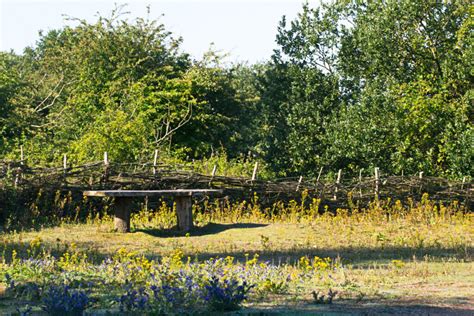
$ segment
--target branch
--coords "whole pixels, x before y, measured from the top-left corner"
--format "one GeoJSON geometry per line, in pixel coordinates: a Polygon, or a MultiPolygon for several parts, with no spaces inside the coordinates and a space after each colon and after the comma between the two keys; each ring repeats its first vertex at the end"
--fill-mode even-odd
{"type": "MultiPolygon", "coordinates": [[[[56,100],[61,94],[65,87],[72,84],[76,82],[78,80],[74,80],[70,82],[64,84],[56,95],[51,102],[47,105],[39,109],[38,108],[35,108],[36,112],[40,112],[43,111],[48,108],[54,105],[54,104],[56,100]]],[[[43,103],[46,99],[42,102],[43,103]]]]}
{"type": "Polygon", "coordinates": [[[419,26],[416,30],[428,43],[429,49],[432,55],[432,56],[437,68],[437,70],[441,78],[443,78],[443,73],[441,65],[438,56],[436,48],[436,43],[431,37],[429,33],[427,28],[423,22],[423,19],[419,18],[419,26]]]}
{"type": "MultiPolygon", "coordinates": [[[[33,128],[41,128],[49,126],[59,122],[57,120],[53,119],[54,120],[50,120],[50,121],[40,125],[34,125],[36,124],[29,125],[33,128]]],[[[56,117],[61,116],[65,109],[66,109],[65,105],[56,115],[56,117]]]]}
{"type": "Polygon", "coordinates": [[[190,104],[188,110],[188,111],[184,117],[178,124],[176,127],[166,131],[165,135],[158,139],[153,143],[158,144],[167,138],[177,130],[189,122],[192,117],[192,104],[190,104]]]}
{"type": "Polygon", "coordinates": [[[64,78],[64,76],[62,75],[60,80],[58,81],[56,85],[51,91],[46,98],[35,107],[34,111],[37,112],[42,111],[40,110],[39,110],[43,104],[47,101],[56,90],[63,80],[64,78]]]}

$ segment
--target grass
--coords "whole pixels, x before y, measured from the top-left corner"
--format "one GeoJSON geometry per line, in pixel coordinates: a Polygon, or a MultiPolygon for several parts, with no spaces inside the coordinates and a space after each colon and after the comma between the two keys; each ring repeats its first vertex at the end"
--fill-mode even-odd
{"type": "MultiPolygon", "coordinates": [[[[474,217],[456,205],[444,206],[424,198],[420,204],[404,207],[401,203],[375,204],[364,210],[338,210],[321,214],[317,212],[319,202],[278,204],[271,209],[263,209],[256,201],[224,205],[210,204],[195,208],[195,229],[185,236],[173,230],[175,220],[173,211],[164,204],[158,206],[156,211],[142,210],[134,214],[132,221],[132,234],[114,234],[112,218],[107,216],[90,218],[80,224],[64,220],[60,226],[28,231],[4,233],[0,234],[0,249],[6,271],[16,271],[12,251],[16,252],[17,265],[22,265],[18,258],[29,258],[33,256],[63,258],[65,253],[87,255],[86,266],[96,267],[105,259],[123,252],[158,262],[163,262],[179,254],[180,263],[207,262],[211,258],[234,258],[229,264],[229,270],[238,266],[261,265],[263,270],[257,273],[249,268],[250,278],[256,285],[245,304],[245,312],[291,312],[380,313],[401,312],[455,314],[472,313],[474,280],[472,254],[474,235],[474,217]],[[317,304],[313,293],[327,295],[329,290],[338,292],[332,304],[317,304]],[[264,271],[273,271],[263,280],[259,275],[264,271]],[[287,281],[280,276],[291,276],[287,281]]],[[[15,304],[8,292],[3,299],[4,311],[11,310],[15,304]]],[[[104,309],[104,305],[96,304],[95,308],[104,309]]],[[[192,271],[191,265],[183,267],[192,271]]]]}

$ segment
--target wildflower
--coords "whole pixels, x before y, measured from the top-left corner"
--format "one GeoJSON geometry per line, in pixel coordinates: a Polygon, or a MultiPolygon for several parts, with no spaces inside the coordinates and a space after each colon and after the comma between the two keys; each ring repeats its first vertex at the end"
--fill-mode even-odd
{"type": "Polygon", "coordinates": [[[57,315],[63,315],[67,314],[76,315],[81,315],[90,303],[91,301],[86,293],[81,291],[70,291],[69,285],[61,285],[57,286],[53,285],[48,290],[42,301],[44,305],[43,308],[48,314],[57,315]]]}
{"type": "Polygon", "coordinates": [[[208,305],[210,309],[218,311],[229,311],[236,310],[240,308],[240,303],[247,298],[246,294],[256,285],[248,285],[246,281],[241,284],[236,280],[226,280],[222,283],[217,277],[213,277],[205,288],[206,292],[204,298],[208,305]]]}

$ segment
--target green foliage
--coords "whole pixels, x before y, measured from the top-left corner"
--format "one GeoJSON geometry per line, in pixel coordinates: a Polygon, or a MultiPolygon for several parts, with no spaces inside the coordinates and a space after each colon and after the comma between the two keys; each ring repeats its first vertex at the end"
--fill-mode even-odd
{"type": "Polygon", "coordinates": [[[324,140],[326,142],[327,150],[324,157],[325,164],[330,166],[335,170],[342,168],[357,175],[361,168],[367,172],[371,173],[374,167],[378,167],[382,170],[389,170],[392,168],[391,155],[393,151],[393,147],[396,143],[399,126],[397,124],[397,114],[392,102],[384,97],[381,90],[377,85],[373,84],[372,86],[368,87],[361,93],[359,105],[353,105],[343,106],[333,118],[327,124],[327,130],[324,140]]]}
{"type": "MultiPolygon", "coordinates": [[[[395,92],[397,110],[401,118],[398,138],[400,142],[398,144],[393,165],[399,169],[412,170],[425,170],[431,174],[441,174],[445,170],[450,169],[459,173],[473,171],[468,169],[470,164],[466,165],[448,164],[446,147],[458,143],[464,132],[458,131],[460,135],[445,135],[447,126],[464,125],[469,128],[466,115],[467,105],[463,99],[453,98],[450,94],[450,88],[447,84],[439,88],[433,85],[433,78],[428,76],[427,80],[423,78],[408,84],[401,84],[395,92]]],[[[462,148],[472,152],[472,144],[462,148]]],[[[463,153],[461,156],[467,157],[463,153]]]]}
{"type": "Polygon", "coordinates": [[[255,70],[244,65],[232,65],[227,68],[223,62],[225,57],[211,50],[204,56],[202,61],[197,62],[188,70],[187,77],[191,84],[191,93],[196,99],[198,105],[195,109],[192,120],[177,132],[174,138],[175,147],[181,148],[187,147],[189,152],[193,154],[195,158],[200,158],[223,147],[230,157],[234,158],[253,149],[253,143],[255,142],[256,103],[258,99],[258,94],[253,85],[255,70]]]}
{"type": "Polygon", "coordinates": [[[472,119],[472,60],[466,57],[472,55],[472,25],[469,15],[474,8],[465,1],[445,2],[429,2],[395,1],[364,3],[356,1],[338,1],[312,9],[306,3],[297,18],[289,23],[283,17],[277,37],[278,48],[262,80],[262,102],[267,112],[267,129],[271,137],[262,139],[266,158],[284,174],[314,174],[318,166],[325,166],[332,170],[343,168],[355,173],[361,168],[377,166],[390,173],[424,171],[428,174],[456,176],[472,174],[472,119]]]}
{"type": "Polygon", "coordinates": [[[195,101],[190,92],[190,82],[184,76],[190,63],[186,54],[179,52],[179,40],[173,39],[163,26],[153,21],[139,19],[132,23],[119,19],[121,10],[117,9],[109,19],[100,17],[94,25],[78,19],[79,25],[49,32],[41,37],[36,47],[25,52],[23,58],[34,65],[28,79],[38,89],[48,91],[25,101],[21,106],[28,107],[27,102],[32,103],[36,131],[28,133],[25,146],[29,149],[30,156],[43,161],[57,161],[61,153],[68,153],[74,160],[81,162],[99,158],[107,150],[111,152],[116,162],[139,158],[141,154],[159,146],[166,127],[169,131],[188,118],[195,101]],[[46,142],[56,149],[48,153],[41,147],[46,142]],[[44,76],[43,82],[35,80],[44,76]]]}
{"type": "Polygon", "coordinates": [[[262,104],[265,114],[264,124],[265,128],[263,141],[266,158],[283,174],[302,172],[313,175],[322,162],[320,155],[325,152],[324,141],[325,127],[324,122],[330,117],[341,102],[338,79],[335,75],[334,62],[336,57],[333,52],[336,44],[337,27],[332,22],[333,12],[322,12],[318,10],[312,10],[304,4],[303,12],[299,14],[297,19],[288,26],[285,18],[280,22],[277,42],[280,47],[273,56],[273,62],[267,69],[261,81],[262,104]]]}
{"type": "Polygon", "coordinates": [[[94,126],[85,131],[81,138],[72,142],[71,147],[73,153],[75,153],[75,158],[79,161],[87,161],[92,159],[99,160],[101,156],[106,150],[114,159],[123,160],[137,160],[144,147],[147,143],[147,125],[142,116],[131,118],[123,111],[119,110],[115,111],[107,109],[99,114],[95,119],[94,126]]]}
{"type": "Polygon", "coordinates": [[[105,150],[115,162],[150,161],[156,148],[170,161],[186,163],[196,159],[206,164],[209,156],[218,157],[225,153],[225,168],[240,162],[246,171],[250,160],[265,162],[269,174],[283,176],[300,175],[315,176],[322,165],[328,173],[343,168],[356,175],[361,168],[370,169],[376,166],[387,173],[413,173],[423,171],[428,175],[459,177],[473,174],[473,81],[474,71],[473,18],[474,6],[465,0],[446,2],[395,0],[365,3],[359,1],[340,0],[313,7],[306,3],[293,21],[281,20],[276,38],[277,47],[269,62],[255,65],[225,63],[225,56],[211,49],[201,60],[193,60],[180,49],[181,39],[174,38],[159,21],[140,19],[129,21],[123,16],[122,7],[117,7],[109,18],[101,17],[94,23],[72,18],[73,25],[41,34],[35,46],[26,48],[22,54],[0,52],[0,156],[18,160],[20,144],[24,149],[28,162],[58,166],[64,153],[75,164],[101,159],[105,150]]]}
{"type": "Polygon", "coordinates": [[[0,52],[0,154],[5,152],[11,149],[15,142],[21,135],[25,125],[22,109],[17,109],[15,97],[25,83],[21,78],[20,67],[20,57],[17,56],[11,53],[0,52]]]}

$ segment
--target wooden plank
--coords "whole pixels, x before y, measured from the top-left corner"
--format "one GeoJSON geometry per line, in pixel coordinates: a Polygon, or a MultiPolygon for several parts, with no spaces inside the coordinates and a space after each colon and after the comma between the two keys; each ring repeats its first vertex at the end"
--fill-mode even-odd
{"type": "Polygon", "coordinates": [[[174,190],[110,190],[88,191],[84,191],[83,196],[100,197],[133,197],[156,196],[162,196],[166,195],[173,196],[190,196],[212,194],[221,194],[224,190],[210,189],[178,189],[174,190]]]}

